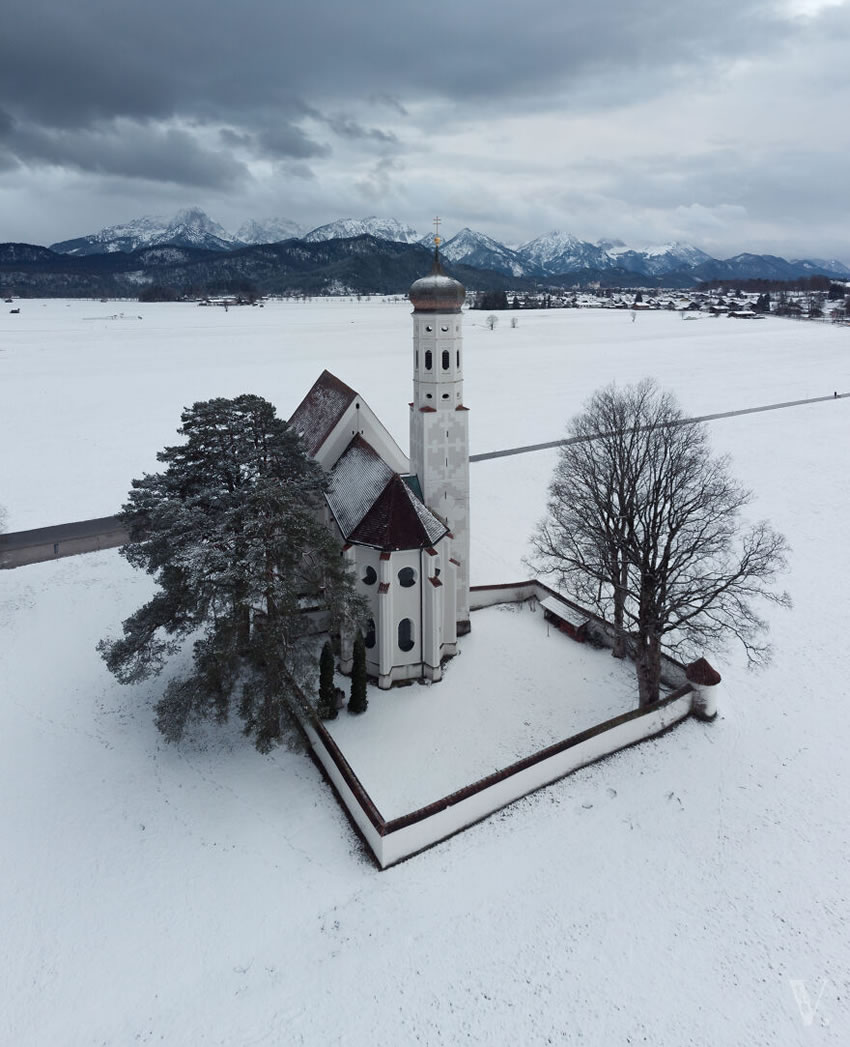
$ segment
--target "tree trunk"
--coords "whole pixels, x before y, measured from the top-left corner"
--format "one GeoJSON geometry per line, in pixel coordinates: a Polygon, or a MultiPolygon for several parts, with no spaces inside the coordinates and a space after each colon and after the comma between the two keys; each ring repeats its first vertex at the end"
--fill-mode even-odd
{"type": "Polygon", "coordinates": [[[623,564],[620,569],[620,576],[617,583],[614,587],[614,606],[613,610],[614,638],[612,653],[613,657],[623,659],[627,652],[627,639],[625,627],[625,609],[628,575],[628,564],[623,564]]]}
{"type": "Polygon", "coordinates": [[[236,622],[237,636],[237,653],[241,656],[247,654],[250,649],[250,638],[251,622],[250,609],[247,604],[241,603],[237,603],[234,613],[236,622]]]}
{"type": "Polygon", "coordinates": [[[652,635],[643,635],[639,638],[636,656],[636,667],[639,689],[639,707],[644,708],[658,701],[660,696],[661,654],[660,642],[658,638],[652,635]]]}

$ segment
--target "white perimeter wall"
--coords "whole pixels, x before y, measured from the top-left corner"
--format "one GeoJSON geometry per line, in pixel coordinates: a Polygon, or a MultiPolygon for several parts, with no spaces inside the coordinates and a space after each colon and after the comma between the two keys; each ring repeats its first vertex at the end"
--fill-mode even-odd
{"type": "MultiPolygon", "coordinates": [[[[531,757],[447,797],[440,798],[420,811],[385,822],[342,754],[321,726],[305,723],[305,728],[314,752],[376,858],[381,868],[385,868],[430,846],[477,822],[510,803],[588,764],[662,732],[687,718],[691,711],[693,692],[689,687],[646,710],[634,710],[546,749],[539,757],[531,757]]],[[[549,595],[545,587],[533,582],[517,586],[479,590],[473,594],[472,605],[478,607],[538,595],[549,595]]]]}
{"type": "Polygon", "coordinates": [[[385,868],[442,840],[488,816],[508,804],[584,766],[630,745],[658,734],[686,718],[690,713],[692,695],[688,693],[611,727],[562,751],[522,769],[410,825],[387,832],[381,839],[380,854],[376,854],[381,867],[385,868]]]}

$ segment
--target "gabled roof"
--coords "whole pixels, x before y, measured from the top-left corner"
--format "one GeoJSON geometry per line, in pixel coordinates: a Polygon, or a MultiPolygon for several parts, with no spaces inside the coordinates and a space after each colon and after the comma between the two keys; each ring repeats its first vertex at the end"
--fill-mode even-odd
{"type": "Polygon", "coordinates": [[[330,474],[330,487],[326,498],[336,521],[343,535],[348,538],[384,490],[393,475],[393,471],[366,440],[357,434],[351,441],[330,474]]]}
{"type": "Polygon", "coordinates": [[[446,526],[426,508],[402,478],[387,465],[369,443],[357,434],[352,440],[331,471],[327,501],[345,540],[386,549],[409,549],[431,546],[448,532],[446,526]]]}
{"type": "Polygon", "coordinates": [[[324,370],[290,418],[289,424],[303,439],[309,456],[315,456],[318,451],[346,410],[357,396],[356,392],[327,370],[324,370]]]}
{"type": "Polygon", "coordinates": [[[431,546],[449,532],[447,527],[432,514],[415,496],[398,474],[393,474],[384,490],[350,536],[351,541],[386,549],[411,549],[431,546]]]}

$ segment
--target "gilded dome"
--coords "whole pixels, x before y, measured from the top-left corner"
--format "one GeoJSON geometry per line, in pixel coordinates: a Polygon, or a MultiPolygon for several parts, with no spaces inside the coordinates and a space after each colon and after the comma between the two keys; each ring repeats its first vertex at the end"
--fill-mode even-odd
{"type": "Polygon", "coordinates": [[[447,275],[442,268],[438,253],[435,249],[434,262],[430,274],[417,280],[411,285],[408,295],[414,307],[415,312],[459,313],[465,298],[465,288],[456,280],[447,275]]]}

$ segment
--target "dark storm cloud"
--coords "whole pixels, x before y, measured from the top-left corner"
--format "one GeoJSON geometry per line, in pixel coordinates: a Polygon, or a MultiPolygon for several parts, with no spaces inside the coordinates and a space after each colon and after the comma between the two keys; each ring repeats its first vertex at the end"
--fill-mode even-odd
{"type": "Polygon", "coordinates": [[[186,131],[138,125],[71,132],[39,128],[32,125],[17,125],[7,138],[11,149],[20,160],[31,165],[41,164],[97,173],[215,188],[231,187],[247,176],[247,169],[227,153],[216,153],[204,148],[186,131]]]}
{"type": "Polygon", "coordinates": [[[435,0],[421,10],[385,0],[373,0],[368,5],[332,0],[303,6],[256,0],[213,8],[200,0],[149,0],[143,5],[103,4],[101,0],[10,0],[4,12],[5,31],[0,38],[0,95],[14,115],[54,127],[83,127],[112,116],[164,118],[179,115],[243,116],[232,123],[251,123],[254,113],[292,108],[294,97],[328,109],[327,100],[388,94],[401,105],[425,93],[456,99],[503,99],[547,90],[616,68],[628,91],[640,95],[642,71],[675,69],[766,46],[781,29],[759,0],[707,0],[687,5],[666,0],[600,0],[590,5],[572,0],[529,0],[521,8],[476,0],[461,3],[435,0]]]}
{"type": "Polygon", "coordinates": [[[350,117],[342,115],[324,117],[326,123],[338,136],[352,140],[360,140],[369,139],[387,145],[396,145],[398,140],[395,134],[376,128],[366,128],[350,117]]]}
{"type": "MultiPolygon", "coordinates": [[[[574,155],[599,159],[598,178],[587,171],[571,193],[587,192],[599,209],[633,200],[647,212],[672,207],[745,207],[786,203],[780,176],[770,182],[770,151],[756,148],[765,138],[759,109],[751,106],[749,123],[737,128],[726,80],[737,76],[769,112],[776,97],[791,98],[787,65],[807,100],[824,93],[822,76],[830,77],[833,96],[843,96],[850,5],[796,22],[789,13],[792,0],[527,0],[523,5],[498,5],[486,0],[433,0],[423,7],[386,0],[316,0],[310,5],[257,0],[222,5],[204,0],[72,0],[4,0],[0,52],[0,168],[21,165],[61,188],[61,168],[131,182],[144,178],[147,197],[194,202],[182,188],[214,189],[197,196],[239,209],[247,206],[235,187],[261,190],[274,208],[301,208],[318,225],[369,198],[371,209],[408,208],[425,196],[452,193],[465,203],[461,225],[521,212],[533,184],[543,200],[556,199],[574,155]],[[703,143],[678,157],[674,136],[659,131],[659,111],[687,112],[702,103],[702,118],[677,129],[703,143]],[[631,119],[644,101],[645,134],[635,135],[631,119]],[[648,158],[669,152],[669,170],[654,168],[648,158]],[[557,136],[569,118],[577,138],[568,142],[557,136]],[[706,156],[703,167],[688,165],[691,152],[706,156]]],[[[5,175],[13,200],[38,198],[37,178],[5,175]]],[[[835,148],[826,179],[830,201],[842,167],[835,148]]],[[[143,206],[137,183],[126,191],[128,214],[143,206]]],[[[556,222],[573,210],[530,202],[556,222]]],[[[779,125],[776,140],[795,132],[779,125]]]]}
{"type": "Polygon", "coordinates": [[[314,157],[327,155],[329,151],[328,147],[312,140],[301,129],[291,124],[281,123],[261,131],[256,137],[256,142],[262,152],[275,157],[289,157],[299,159],[307,159],[314,157]]]}
{"type": "Polygon", "coordinates": [[[369,101],[373,104],[386,106],[394,111],[399,115],[404,117],[408,115],[408,111],[402,103],[396,97],[391,94],[382,92],[373,94],[369,97],[369,101]]]}

